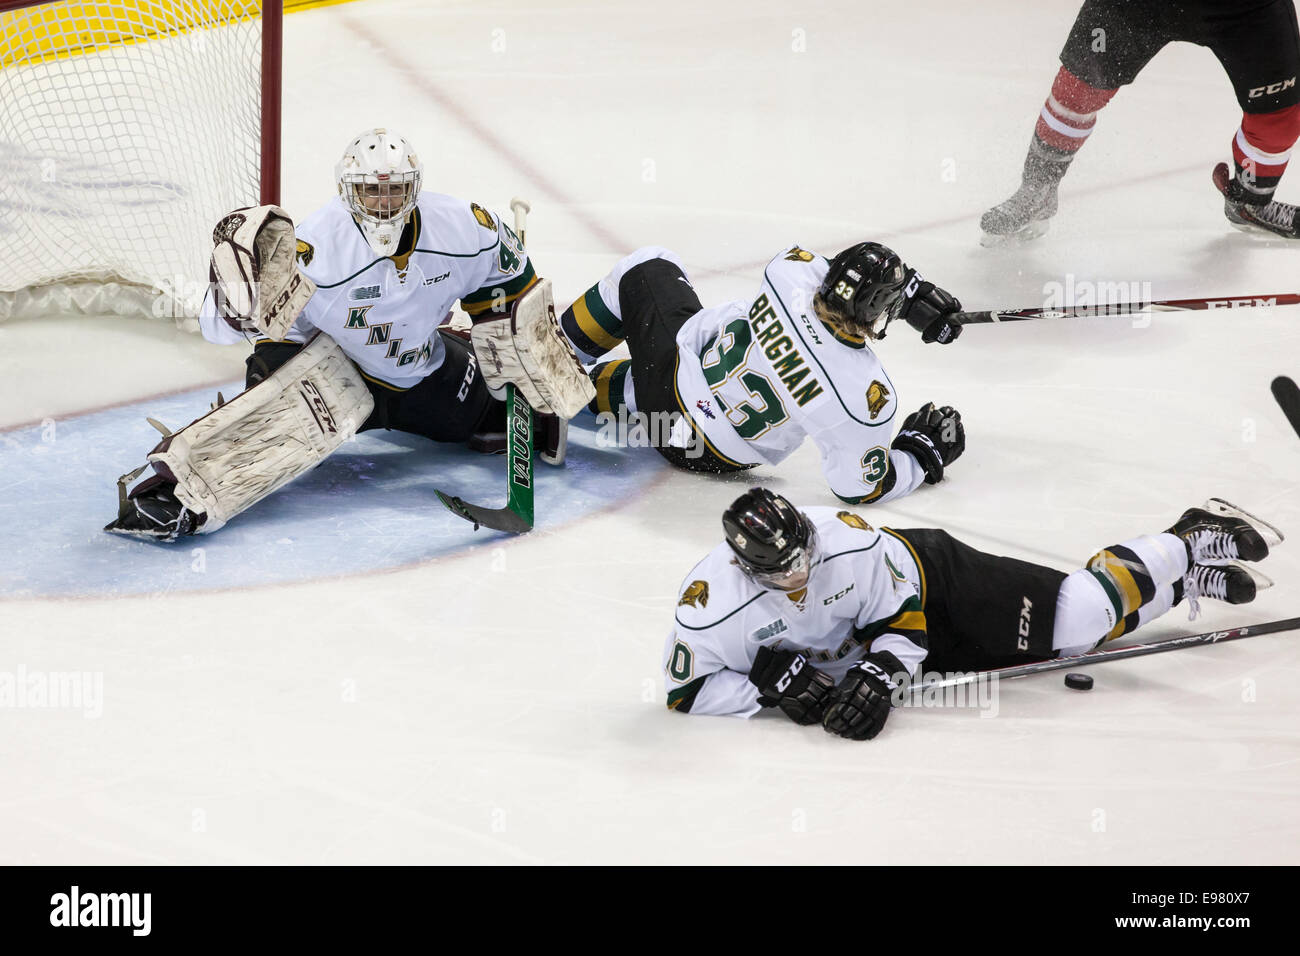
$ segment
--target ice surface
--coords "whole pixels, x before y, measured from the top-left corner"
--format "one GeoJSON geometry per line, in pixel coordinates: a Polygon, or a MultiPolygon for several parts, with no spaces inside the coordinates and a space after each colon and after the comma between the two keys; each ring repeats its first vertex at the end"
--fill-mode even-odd
{"type": "MultiPolygon", "coordinates": [[[[156,594],[0,600],[0,670],[102,672],[103,712],[1,708],[0,758],[13,785],[0,800],[0,860],[7,862],[820,862],[1295,863],[1300,855],[1300,635],[1284,634],[1096,667],[1093,692],[1068,692],[1054,673],[1004,685],[994,719],[970,709],[904,709],[873,743],[843,742],[775,718],[747,722],[673,715],[663,708],[660,651],[681,577],[717,539],[720,510],[754,478],[804,503],[832,503],[811,445],[780,466],[737,479],[704,479],[651,468],[653,481],[610,489],[607,509],[530,535],[395,568],[381,562],[335,577],[339,552],[368,548],[372,531],[340,507],[318,555],[237,528],[174,549],[184,576],[237,577],[227,564],[283,561],[291,584],[181,593],[160,573],[156,594]]],[[[503,210],[514,193],[531,199],[530,251],[567,302],[630,249],[653,242],[681,252],[706,303],[752,294],[763,262],[789,241],[829,253],[862,238],[882,239],[973,308],[1041,305],[1049,283],[1126,282],[1164,297],[1297,291],[1297,250],[1232,232],[1208,177],[1240,121],[1230,87],[1208,50],[1172,46],[1110,104],[1062,189],[1062,213],[1037,245],[989,251],[978,246],[978,214],[1010,193],[1077,3],[821,3],[806,12],[778,2],[531,3],[365,0],[287,18],[285,206],[300,216],[331,195],[334,159],[349,135],[377,123],[404,131],[425,159],[427,186],[503,210]]],[[[1071,569],[1103,545],[1165,527],[1186,507],[1219,494],[1300,535],[1300,445],[1267,391],[1273,376],[1300,372],[1300,309],[973,326],[953,348],[926,346],[901,327],[879,349],[906,409],[930,399],[956,404],[968,425],[968,451],[943,485],[865,513],[874,524],[943,526],[973,545],[1071,569]]],[[[240,374],[242,356],[148,322],[49,319],[0,325],[0,416],[6,525],[5,564],[46,585],[90,575],[78,556],[99,545],[135,580],[131,552],[94,530],[113,516],[113,482],[156,440],[139,417],[187,393],[203,396],[240,374]],[[121,447],[91,451],[66,482],[24,461],[53,423],[53,455],[89,421],[77,413],[118,404],[131,424],[121,447]]],[[[1246,609],[1211,604],[1193,625],[1178,610],[1138,635],[1145,640],[1297,614],[1300,564],[1289,542],[1262,567],[1278,584],[1246,609]]],[[[384,507],[422,522],[426,503],[396,479],[384,507]]],[[[258,506],[267,517],[319,501],[320,485],[258,506]]]]}

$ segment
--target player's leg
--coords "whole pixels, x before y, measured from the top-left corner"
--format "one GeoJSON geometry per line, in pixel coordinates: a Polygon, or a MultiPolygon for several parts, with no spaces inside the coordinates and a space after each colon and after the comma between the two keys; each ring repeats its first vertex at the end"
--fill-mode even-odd
{"type": "Polygon", "coordinates": [[[703,309],[679,259],[665,250],[640,250],[623,261],[626,266],[618,282],[619,314],[630,356],[623,392],[632,391],[632,405],[642,421],[648,424],[655,449],[672,464],[685,470],[710,473],[728,473],[753,467],[733,461],[717,452],[696,428],[679,398],[676,381],[678,358],[677,335],[688,320],[703,309]]]}
{"type": "Polygon", "coordinates": [[[561,329],[574,347],[584,364],[591,365],[607,353],[622,344],[626,338],[620,298],[620,288],[623,277],[636,266],[657,259],[662,259],[675,265],[684,276],[685,268],[674,252],[660,247],[642,247],[620,260],[608,274],[591,287],[563,312],[560,321],[561,329]]]}
{"type": "Polygon", "coordinates": [[[1237,560],[1259,561],[1268,555],[1268,544],[1255,528],[1242,519],[1214,515],[1200,508],[1190,509],[1166,532],[1138,537],[1104,549],[1089,560],[1087,567],[1071,573],[1062,584],[1057,606],[1053,647],[1061,654],[1080,653],[1125,634],[1161,616],[1186,598],[1194,605],[1201,595],[1234,604],[1249,603],[1256,595],[1256,581],[1244,568],[1226,562],[1237,560]]]}
{"type": "Polygon", "coordinates": [[[1244,116],[1232,140],[1233,170],[1222,164],[1215,170],[1215,181],[1225,196],[1225,214],[1234,225],[1249,230],[1261,230],[1291,238],[1300,238],[1296,205],[1277,201],[1273,197],[1300,133],[1300,37],[1294,0],[1266,0],[1229,5],[1206,15],[1204,43],[1215,53],[1229,75],[1244,116]]]}
{"type": "Polygon", "coordinates": [[[1057,596],[1065,574],[1057,570],[1014,558],[990,554],[976,549],[938,529],[882,529],[905,542],[923,572],[923,605],[930,651],[923,668],[947,672],[980,670],[1051,658],[1057,596]]]}
{"type": "Polygon", "coordinates": [[[1023,239],[1041,236],[1057,209],[1057,188],[1072,161],[1093,130],[1097,114],[1123,85],[1130,84],[1160,48],[1178,36],[1178,27],[1161,16],[1164,0],[1085,0],[1060,55],[1062,64],[1039,116],[1023,168],[1021,186],[1012,197],[985,213],[980,223],[990,243],[1013,237],[1023,239]]]}
{"type": "Polygon", "coordinates": [[[356,366],[328,336],[320,333],[302,348],[282,349],[277,357],[289,356],[280,367],[270,372],[267,351],[262,353],[264,368],[250,369],[261,377],[242,393],[181,430],[169,434],[147,455],[147,463],[119,481],[124,491],[117,518],[106,527],[106,531],[161,540],[216,530],[231,518],[321,462],[368,420],[376,404],[356,366]],[[155,472],[126,495],[125,486],[151,464],[155,472]]]}
{"type": "MultiPolygon", "coordinates": [[[[377,408],[382,408],[382,418],[377,414],[368,425],[412,433],[440,442],[463,443],[481,435],[477,445],[483,450],[499,450],[490,440],[493,435],[500,433],[500,451],[505,447],[505,403],[493,397],[481,375],[472,349],[463,337],[443,330],[441,337],[444,349],[444,360],[436,370],[409,389],[376,396],[377,408]]],[[[383,386],[371,386],[374,392],[383,386]]]]}

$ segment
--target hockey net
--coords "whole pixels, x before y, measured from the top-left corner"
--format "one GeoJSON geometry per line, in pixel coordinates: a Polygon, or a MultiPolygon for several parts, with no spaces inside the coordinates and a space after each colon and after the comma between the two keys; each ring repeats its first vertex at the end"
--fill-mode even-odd
{"type": "Polygon", "coordinates": [[[191,324],[206,287],[212,227],[224,213],[241,206],[277,201],[281,0],[114,0],[107,2],[0,0],[0,319],[70,311],[97,314],[147,314],[191,324]]]}

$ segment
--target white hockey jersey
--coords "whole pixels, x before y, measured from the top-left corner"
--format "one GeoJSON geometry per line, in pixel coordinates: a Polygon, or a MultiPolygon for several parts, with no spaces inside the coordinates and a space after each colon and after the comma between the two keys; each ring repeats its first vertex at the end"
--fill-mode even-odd
{"type": "MultiPolygon", "coordinates": [[[[400,246],[401,255],[377,258],[341,198],[336,198],[296,225],[298,268],[316,283],[317,289],[285,339],[302,343],[319,329],[334,339],[368,379],[401,391],[414,385],[441,366],[444,352],[437,328],[459,300],[471,316],[506,306],[538,281],[518,236],[497,216],[478,205],[441,194],[422,192],[400,246]]],[[[219,315],[210,292],[203,306],[199,321],[205,338],[220,345],[246,342],[245,334],[229,326],[219,315]]]]}
{"type": "Polygon", "coordinates": [[[874,529],[856,513],[827,507],[800,508],[815,526],[818,539],[817,555],[805,589],[790,593],[760,588],[738,567],[725,540],[688,573],[680,591],[674,626],[665,644],[665,680],[668,708],[699,715],[751,716],[760,710],[758,689],[747,678],[759,646],[800,651],[838,683],[852,665],[871,652],[889,651],[913,676],[927,653],[924,573],[910,544],[888,529],[874,529]]]}
{"type": "Polygon", "coordinates": [[[909,453],[890,449],[898,404],[896,390],[867,341],[839,336],[818,320],[812,310],[812,298],[829,268],[828,260],[794,245],[776,256],[765,268],[763,285],[753,303],[732,302],[702,310],[686,322],[677,335],[679,361],[676,379],[679,400],[716,454],[740,464],[777,464],[811,436],[821,451],[823,472],[834,494],[851,503],[892,500],[913,491],[924,479],[924,471],[909,453]]]}

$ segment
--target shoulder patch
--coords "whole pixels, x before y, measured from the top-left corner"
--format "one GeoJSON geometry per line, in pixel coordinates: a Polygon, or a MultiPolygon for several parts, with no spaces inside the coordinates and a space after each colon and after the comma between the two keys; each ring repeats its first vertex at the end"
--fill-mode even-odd
{"type": "Polygon", "coordinates": [[[891,393],[885,385],[878,380],[873,380],[866,392],[866,398],[870,417],[874,420],[887,404],[891,393]]]}
{"type": "Polygon", "coordinates": [[[471,203],[470,207],[473,214],[478,223],[484,228],[495,233],[497,229],[496,222],[490,213],[485,209],[476,203],[471,203]]]}
{"type": "Polygon", "coordinates": [[[707,606],[709,595],[709,586],[707,581],[701,580],[694,580],[686,589],[679,601],[678,606],[691,605],[689,606],[702,608],[707,606]]]}
{"type": "Polygon", "coordinates": [[[314,247],[309,243],[302,239],[298,239],[296,245],[296,256],[303,266],[309,266],[314,256],[314,247]]]}
{"type": "Polygon", "coordinates": [[[795,261],[810,262],[814,259],[814,254],[795,245],[784,257],[788,261],[795,261]]]}
{"type": "Polygon", "coordinates": [[[874,530],[871,525],[858,515],[846,510],[842,510],[837,513],[836,517],[852,528],[869,532],[873,532],[874,530]]]}

